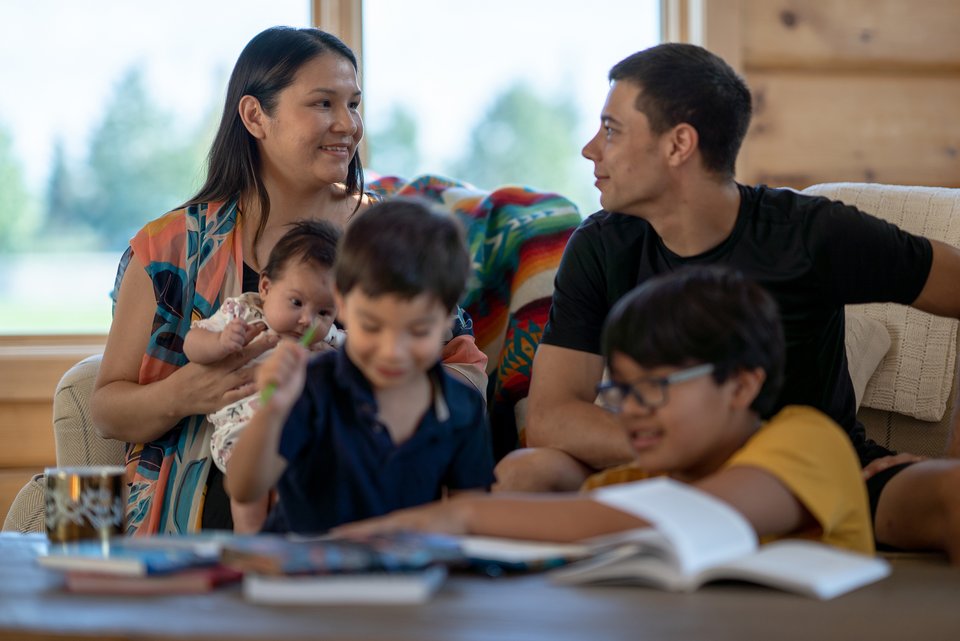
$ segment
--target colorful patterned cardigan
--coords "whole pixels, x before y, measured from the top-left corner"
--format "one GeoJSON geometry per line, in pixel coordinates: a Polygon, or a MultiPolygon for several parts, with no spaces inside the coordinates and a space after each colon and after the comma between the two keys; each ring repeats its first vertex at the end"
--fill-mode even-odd
{"type": "Polygon", "coordinates": [[[418,196],[455,215],[464,224],[475,277],[461,303],[472,318],[477,345],[487,354],[490,379],[488,398],[495,454],[499,457],[523,442],[523,424],[516,419],[516,406],[528,393],[533,356],[546,322],[553,290],[553,280],[568,238],[582,220],[576,206],[565,197],[518,186],[505,186],[489,192],[455,180],[435,175],[424,175],[407,182],[397,177],[384,177],[369,183],[366,188],[386,198],[394,196],[418,196]]]}

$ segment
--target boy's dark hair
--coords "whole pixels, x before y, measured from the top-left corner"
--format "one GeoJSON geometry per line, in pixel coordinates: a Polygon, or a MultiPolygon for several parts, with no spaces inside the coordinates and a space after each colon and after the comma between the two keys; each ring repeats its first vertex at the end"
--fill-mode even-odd
{"type": "Polygon", "coordinates": [[[326,221],[316,220],[305,220],[291,224],[289,229],[276,244],[270,254],[262,274],[272,280],[278,279],[292,260],[297,259],[303,262],[314,263],[322,267],[333,268],[337,252],[337,245],[342,235],[338,227],[326,221]]]}
{"type": "Polygon", "coordinates": [[[718,385],[738,371],[762,368],[767,378],[750,408],[766,419],[772,414],[782,384],[785,355],[785,342],[777,304],[767,292],[737,271],[722,266],[695,266],[652,278],[634,289],[617,302],[606,320],[602,341],[604,355],[608,363],[613,353],[621,353],[645,368],[712,363],[715,367],[713,376],[718,385]]]}
{"type": "Polygon", "coordinates": [[[457,221],[444,213],[432,210],[428,202],[410,198],[396,198],[374,205],[354,218],[343,237],[335,266],[336,287],[344,296],[357,286],[368,296],[375,297],[385,294],[394,294],[407,299],[413,298],[425,292],[436,296],[447,310],[452,310],[463,293],[470,270],[470,263],[461,228],[457,221]]]}
{"type": "Polygon", "coordinates": [[[653,134],[660,134],[681,123],[688,123],[697,130],[704,165],[707,170],[726,177],[733,177],[737,155],[749,125],[752,109],[750,92],[742,78],[721,58],[699,46],[679,43],[666,43],[635,53],[616,64],[609,73],[609,81],[629,81],[641,89],[635,107],[648,118],[653,134]]]}

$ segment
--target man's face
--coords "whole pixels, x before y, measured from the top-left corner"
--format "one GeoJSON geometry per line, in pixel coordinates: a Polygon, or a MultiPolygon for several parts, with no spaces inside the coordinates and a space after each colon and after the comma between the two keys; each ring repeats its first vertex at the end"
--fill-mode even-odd
{"type": "Polygon", "coordinates": [[[582,150],[582,155],[594,163],[595,184],[600,192],[600,204],[608,211],[642,216],[646,205],[659,199],[667,189],[668,179],[664,154],[661,149],[662,136],[653,135],[647,117],[635,107],[641,89],[638,85],[625,81],[616,81],[612,85],[602,112],[599,131],[582,150]]]}

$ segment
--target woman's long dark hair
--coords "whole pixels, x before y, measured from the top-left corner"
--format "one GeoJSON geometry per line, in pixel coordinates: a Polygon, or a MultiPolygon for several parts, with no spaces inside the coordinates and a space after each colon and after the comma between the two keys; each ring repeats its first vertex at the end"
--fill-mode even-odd
{"type": "MultiPolygon", "coordinates": [[[[266,226],[270,210],[270,200],[260,174],[260,159],[256,142],[245,127],[239,115],[239,102],[246,94],[255,97],[269,116],[276,106],[278,94],[293,82],[295,75],[303,65],[324,53],[330,52],[347,59],[357,71],[358,63],[352,50],[334,35],[314,28],[272,27],[255,36],[242,51],[231,74],[220,124],[208,156],[206,182],[184,206],[213,201],[225,201],[239,194],[256,193],[260,207],[260,220],[254,239],[256,244],[266,226]]],[[[358,149],[349,165],[345,185],[348,194],[362,194],[364,181],[358,149]]]]}

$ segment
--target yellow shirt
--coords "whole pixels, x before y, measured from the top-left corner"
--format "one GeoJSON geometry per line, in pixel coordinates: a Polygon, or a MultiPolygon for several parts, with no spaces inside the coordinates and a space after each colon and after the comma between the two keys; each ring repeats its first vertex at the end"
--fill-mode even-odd
{"type": "MultiPolygon", "coordinates": [[[[849,439],[839,426],[822,412],[806,406],[788,406],[768,421],[724,464],[724,468],[746,466],[762,469],[782,482],[811,514],[816,523],[814,527],[777,537],[765,537],[763,543],[778,538],[809,538],[838,547],[866,553],[875,552],[868,501],[859,463],[849,439]]],[[[631,464],[603,471],[588,478],[582,489],[590,490],[600,486],[639,480],[656,476],[631,464]]]]}

